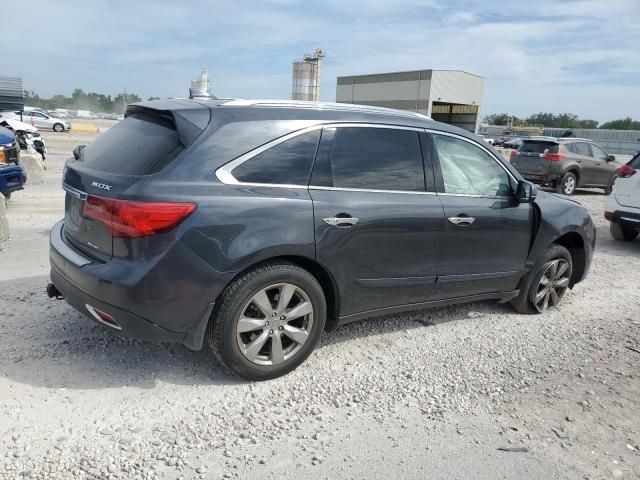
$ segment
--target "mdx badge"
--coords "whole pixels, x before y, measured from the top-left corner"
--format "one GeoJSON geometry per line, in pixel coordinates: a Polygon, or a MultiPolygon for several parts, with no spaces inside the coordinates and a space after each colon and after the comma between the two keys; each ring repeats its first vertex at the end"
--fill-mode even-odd
{"type": "Polygon", "coordinates": [[[111,190],[111,187],[113,186],[104,183],[96,182],[95,181],[91,183],[91,186],[94,187],[106,190],[111,190]]]}

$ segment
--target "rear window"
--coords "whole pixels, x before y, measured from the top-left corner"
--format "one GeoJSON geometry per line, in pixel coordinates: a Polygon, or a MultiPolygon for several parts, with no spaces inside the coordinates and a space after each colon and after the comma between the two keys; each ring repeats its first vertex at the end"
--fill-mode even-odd
{"type": "Polygon", "coordinates": [[[558,144],[553,142],[544,141],[524,140],[522,144],[519,149],[520,152],[545,153],[558,153],[558,144]]]}
{"type": "Polygon", "coordinates": [[[112,127],[93,141],[83,150],[81,161],[88,167],[98,171],[123,175],[146,175],[155,173],[161,170],[179,155],[185,149],[180,142],[178,134],[172,121],[163,117],[141,113],[136,113],[130,115],[112,127]]]}
{"type": "Polygon", "coordinates": [[[640,153],[639,153],[635,155],[628,163],[629,166],[637,170],[640,170],[640,153]]]}

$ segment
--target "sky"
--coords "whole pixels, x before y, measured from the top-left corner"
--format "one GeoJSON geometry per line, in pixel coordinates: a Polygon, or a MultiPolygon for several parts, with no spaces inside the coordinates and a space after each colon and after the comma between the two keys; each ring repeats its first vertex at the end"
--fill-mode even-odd
{"type": "Polygon", "coordinates": [[[0,75],[23,77],[24,87],[46,98],[56,94],[70,95],[74,88],[114,95],[126,89],[141,96],[180,97],[188,95],[189,81],[197,78],[203,65],[208,65],[214,95],[238,98],[291,98],[291,61],[322,47],[327,55],[322,65],[321,100],[335,101],[336,76],[423,69],[460,69],[486,77],[482,115],[505,112],[521,116],[539,112],[570,112],[602,122],[628,116],[640,120],[640,0],[306,0],[238,0],[234,1],[196,0],[1,0],[4,55],[0,75]]]}

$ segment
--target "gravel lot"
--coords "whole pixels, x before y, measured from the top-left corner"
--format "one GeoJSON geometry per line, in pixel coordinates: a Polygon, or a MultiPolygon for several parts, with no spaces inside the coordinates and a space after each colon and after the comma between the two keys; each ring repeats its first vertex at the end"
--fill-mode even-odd
{"type": "Polygon", "coordinates": [[[390,316],[341,327],[324,337],[320,347],[301,368],[283,378],[259,384],[241,382],[227,376],[209,355],[174,345],[142,343],[115,337],[60,302],[49,300],[43,290],[48,280],[48,230],[63,214],[63,193],[59,186],[63,164],[75,144],[90,142],[94,134],[45,134],[50,149],[45,182],[15,194],[8,207],[13,239],[0,257],[0,478],[118,478],[122,479],[267,478],[526,478],[640,478],[640,240],[626,244],[613,241],[602,215],[605,197],[598,191],[580,191],[576,198],[590,210],[598,229],[597,250],[589,277],[565,296],[560,308],[540,316],[525,316],[489,302],[390,316]]]}

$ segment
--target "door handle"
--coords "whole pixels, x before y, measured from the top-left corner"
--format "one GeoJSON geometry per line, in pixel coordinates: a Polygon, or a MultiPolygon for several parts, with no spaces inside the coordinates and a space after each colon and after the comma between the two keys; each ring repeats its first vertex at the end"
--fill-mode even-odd
{"type": "Polygon", "coordinates": [[[333,226],[344,227],[349,227],[354,225],[358,223],[359,218],[355,217],[329,217],[322,220],[328,224],[333,226]]]}
{"type": "Polygon", "coordinates": [[[464,226],[473,224],[476,219],[473,217],[463,216],[459,216],[461,217],[448,217],[449,222],[455,225],[457,225],[464,226]]]}

